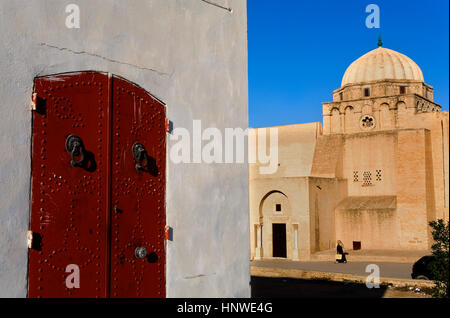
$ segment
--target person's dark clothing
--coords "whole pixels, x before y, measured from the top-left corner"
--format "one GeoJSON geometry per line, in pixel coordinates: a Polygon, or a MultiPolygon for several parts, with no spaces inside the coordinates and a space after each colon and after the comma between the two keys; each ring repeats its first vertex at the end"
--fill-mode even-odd
{"type": "Polygon", "coordinates": [[[346,258],[345,254],[341,245],[337,245],[337,254],[341,254],[342,256],[343,257],[339,260],[336,260],[341,263],[348,261],[346,259],[346,258]]]}

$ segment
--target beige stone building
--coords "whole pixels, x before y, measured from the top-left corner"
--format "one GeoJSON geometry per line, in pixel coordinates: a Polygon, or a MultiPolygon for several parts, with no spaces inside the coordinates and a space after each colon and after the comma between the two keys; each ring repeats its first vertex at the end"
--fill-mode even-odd
{"type": "Polygon", "coordinates": [[[333,92],[333,101],[323,103],[323,123],[311,123],[278,127],[278,148],[279,163],[277,172],[269,175],[259,174],[259,164],[250,164],[251,257],[255,259],[263,258],[282,257],[295,260],[309,260],[315,252],[334,249],[339,238],[349,249],[420,251],[430,250],[431,236],[428,221],[438,218],[449,219],[449,114],[433,101],[433,87],[425,83],[421,69],[408,56],[380,46],[350,64],[343,77],[341,87],[333,92]]]}

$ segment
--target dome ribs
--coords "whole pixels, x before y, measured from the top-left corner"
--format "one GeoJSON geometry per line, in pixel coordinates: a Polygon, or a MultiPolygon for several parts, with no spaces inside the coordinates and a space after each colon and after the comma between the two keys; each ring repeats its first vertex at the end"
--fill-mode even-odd
{"type": "Polygon", "coordinates": [[[424,82],[423,74],[418,65],[411,59],[405,55],[390,49],[380,47],[365,54],[356,60],[349,66],[344,74],[341,85],[341,87],[350,84],[360,84],[383,80],[408,80],[424,82]]]}

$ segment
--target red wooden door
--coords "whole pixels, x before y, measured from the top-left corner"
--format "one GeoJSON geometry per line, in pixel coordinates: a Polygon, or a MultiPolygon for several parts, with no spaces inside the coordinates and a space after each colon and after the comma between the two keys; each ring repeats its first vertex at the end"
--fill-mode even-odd
{"type": "Polygon", "coordinates": [[[112,177],[113,181],[112,198],[114,213],[111,222],[112,227],[111,274],[111,297],[165,297],[165,281],[164,268],[165,260],[164,239],[165,217],[165,142],[165,110],[164,106],[141,89],[121,78],[113,77],[113,101],[114,107],[112,124],[113,128],[112,141],[112,177]],[[146,252],[140,258],[136,257],[139,247],[146,252]],[[141,149],[141,158],[138,157],[141,149]]]}
{"type": "Polygon", "coordinates": [[[30,230],[34,232],[34,243],[29,255],[29,297],[165,297],[164,267],[165,259],[163,231],[165,226],[165,109],[163,105],[140,88],[122,79],[95,72],[85,72],[39,78],[35,80],[35,92],[37,96],[37,108],[33,115],[32,168],[32,196],[30,230]],[[67,279],[73,272],[65,272],[75,264],[79,270],[79,286],[67,285],[67,279]],[[134,159],[132,147],[137,139],[142,147],[136,147],[138,155],[134,159]]]}

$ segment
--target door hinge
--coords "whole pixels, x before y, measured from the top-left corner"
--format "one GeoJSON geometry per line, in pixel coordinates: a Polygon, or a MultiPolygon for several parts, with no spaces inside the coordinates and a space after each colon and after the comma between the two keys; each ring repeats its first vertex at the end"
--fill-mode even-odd
{"type": "Polygon", "coordinates": [[[46,111],[46,103],[44,99],[40,98],[37,94],[38,93],[33,93],[31,99],[30,106],[30,110],[40,114],[44,115],[46,111]]]}
{"type": "Polygon", "coordinates": [[[36,233],[30,230],[28,231],[27,232],[27,245],[29,249],[32,249],[40,251],[42,247],[42,238],[41,234],[36,233]]]}
{"type": "Polygon", "coordinates": [[[37,107],[37,93],[33,93],[32,96],[30,105],[30,109],[33,111],[36,111],[37,107]]]}
{"type": "Polygon", "coordinates": [[[27,231],[27,245],[30,250],[32,248],[33,236],[33,232],[31,231],[27,231]]]}
{"type": "Polygon", "coordinates": [[[165,120],[165,125],[166,133],[167,133],[171,134],[173,130],[173,122],[171,121],[167,118],[165,120]]]}
{"type": "Polygon", "coordinates": [[[173,241],[173,229],[169,226],[165,226],[165,240],[169,241],[173,241]]]}

